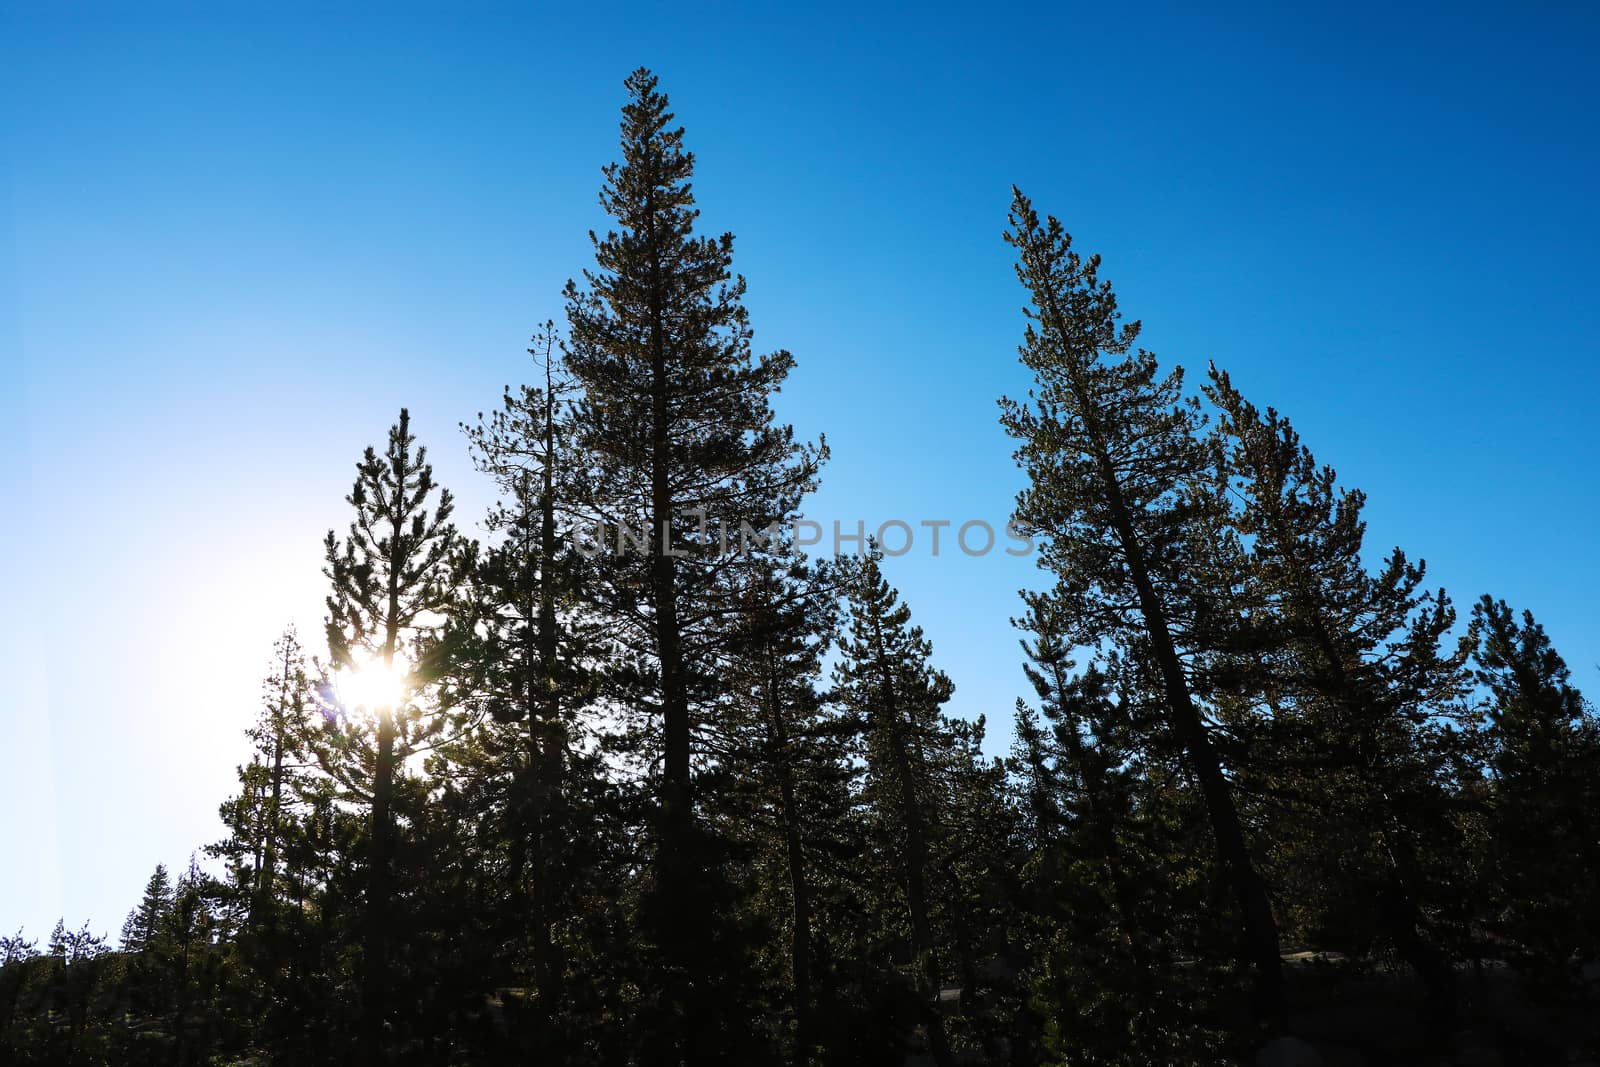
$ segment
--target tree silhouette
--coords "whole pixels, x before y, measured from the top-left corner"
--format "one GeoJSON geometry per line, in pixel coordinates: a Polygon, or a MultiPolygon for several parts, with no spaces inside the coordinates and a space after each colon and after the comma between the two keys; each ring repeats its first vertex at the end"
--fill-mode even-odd
{"type": "MultiPolygon", "coordinates": [[[[736,1054],[735,1020],[721,1027],[691,1016],[723,1013],[723,999],[707,991],[720,983],[691,977],[716,970],[707,948],[732,946],[704,905],[721,895],[717,846],[695,822],[694,739],[714,704],[717,653],[727,629],[719,575],[728,560],[710,552],[700,521],[761,529],[788,519],[817,472],[821,451],[795,442],[790,428],[775,424],[769,402],[794,362],[786,352],[753,356],[742,279],[731,274],[733,238],[694,235],[693,162],[654,75],[642,69],[629,76],[622,125],[622,161],[607,167],[600,202],[619,229],[592,237],[597,266],[565,289],[570,341],[566,364],[583,391],[574,426],[589,469],[586,509],[599,530],[643,539],[642,551],[609,551],[597,556],[597,601],[626,651],[634,711],[647,711],[660,753],[659,804],[647,930],[658,951],[661,1020],[656,1047],[661,1062],[717,1063],[736,1054]]],[[[727,982],[740,965],[729,960],[727,982]]]]}
{"type": "MultiPolygon", "coordinates": [[[[326,574],[331,584],[326,632],[334,670],[393,669],[397,656],[420,649],[419,631],[449,604],[450,558],[457,536],[449,520],[454,505],[449,491],[436,487],[424,448],[417,447],[410,429],[409,412],[403,407],[382,456],[369,446],[357,467],[357,479],[347,501],[356,513],[342,546],[331,529],[325,538],[326,574]]],[[[376,721],[369,727],[345,707],[340,730],[327,736],[318,756],[333,775],[369,804],[363,995],[366,1054],[372,1063],[386,1059],[385,1017],[394,1010],[389,990],[395,779],[403,761],[445,727],[443,715],[426,713],[414,692],[400,693],[398,704],[366,709],[376,721]]],[[[437,665],[417,660],[422,673],[437,665]]]]}
{"type": "Polygon", "coordinates": [[[43,952],[21,932],[0,939],[0,1063],[68,1065],[557,1063],[574,1067],[928,1067],[1270,1063],[1312,1041],[1328,1063],[1577,1063],[1600,1045],[1591,966],[1600,956],[1600,722],[1534,615],[1485,596],[1462,632],[1449,599],[1406,552],[1366,558],[1365,496],[1317,460],[1284,415],[1255,406],[1215,367],[1197,396],[1142,348],[1093,258],[1016,193],[1007,234],[1029,302],[1021,357],[1035,384],[1000,410],[1026,479],[1014,521],[1037,541],[1046,587],[1022,593],[1022,676],[1009,761],[986,754],[985,716],[952,713],[953,685],[870,541],[862,558],[809,558],[796,527],[827,450],[798,440],[773,407],[794,360],[756,353],[729,235],[699,235],[691,156],[653,74],[629,76],[619,161],[605,169],[594,266],[565,288],[566,338],[549,321],[533,336],[530,378],[463,430],[491,503],[479,542],[460,536],[406,410],[358,464],[346,533],[325,538],[327,660],[309,657],[291,629],[277,643],[210,867],[155,868],[113,948],[88,927],[58,922],[43,952]]]}
{"type": "Polygon", "coordinates": [[[1196,526],[1206,522],[1194,484],[1207,470],[1207,455],[1197,435],[1198,407],[1182,396],[1180,370],[1159,378],[1155,356],[1135,347],[1140,324],[1120,324],[1115,293],[1098,275],[1099,257],[1081,258],[1056,218],[1041,219],[1020,191],[1014,197],[1006,239],[1018,254],[1017,274],[1029,296],[1029,321],[1020,355],[1038,382],[1027,403],[1003,399],[1001,423],[1020,443],[1016,455],[1032,482],[1017,498],[1016,519],[1024,528],[1045,538],[1038,561],[1058,579],[1049,595],[1060,618],[1070,620],[1078,643],[1120,640],[1149,660],[1167,707],[1167,725],[1181,746],[1206,806],[1221,867],[1242,921],[1239,959],[1254,970],[1257,1013],[1274,1022],[1284,1009],[1278,935],[1265,881],[1254,862],[1226,771],[1197,701],[1179,642],[1192,627],[1196,603],[1190,574],[1196,526]]]}

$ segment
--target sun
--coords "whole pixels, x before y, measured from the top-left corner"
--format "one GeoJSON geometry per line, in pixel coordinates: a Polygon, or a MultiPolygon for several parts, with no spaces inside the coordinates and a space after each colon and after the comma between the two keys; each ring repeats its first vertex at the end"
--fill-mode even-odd
{"type": "Polygon", "coordinates": [[[410,668],[397,653],[389,664],[379,655],[372,656],[365,662],[339,672],[335,676],[335,688],[341,703],[350,711],[360,710],[371,713],[384,709],[393,709],[404,702],[409,690],[410,668]]]}

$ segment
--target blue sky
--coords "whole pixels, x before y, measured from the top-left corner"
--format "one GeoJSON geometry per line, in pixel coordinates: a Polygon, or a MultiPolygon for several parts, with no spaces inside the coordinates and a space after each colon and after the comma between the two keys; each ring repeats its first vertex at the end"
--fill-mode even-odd
{"type": "MultiPolygon", "coordinates": [[[[759,346],[789,348],[799,363],[778,409],[806,437],[825,431],[835,454],[811,513],[825,520],[1005,519],[1019,479],[996,421],[995,397],[1026,388],[1015,359],[1021,300],[1000,235],[1013,182],[1096,252],[1151,349],[1198,372],[1214,358],[1254,400],[1286,411],[1321,458],[1368,492],[1372,548],[1401,544],[1464,604],[1486,591],[1537,611],[1589,691],[1600,692],[1594,414],[1599,374],[1596,17],[1575,7],[1280,10],[1213,5],[906,8],[614,5],[410,6],[9,4],[0,26],[6,194],[0,214],[0,438],[6,452],[0,659],[12,698],[0,705],[0,926],[45,935],[58,914],[114,934],[151,868],[213,840],[274,635],[290,620],[314,643],[321,614],[320,535],[343,516],[354,460],[406,404],[470,525],[488,500],[456,429],[523,375],[527,334],[560,311],[559,287],[589,263],[600,166],[614,157],[622,78],[641,63],[659,72],[697,155],[704,223],[734,232],[759,346]]],[[[1004,751],[1021,678],[1011,616],[1032,568],[997,553],[977,560],[918,549],[890,567],[957,686],[956,711],[990,716],[993,751],[1004,751]]]]}

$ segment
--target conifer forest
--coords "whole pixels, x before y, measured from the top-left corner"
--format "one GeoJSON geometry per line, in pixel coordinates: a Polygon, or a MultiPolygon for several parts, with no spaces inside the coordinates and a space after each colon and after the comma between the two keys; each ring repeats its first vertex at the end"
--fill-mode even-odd
{"type": "Polygon", "coordinates": [[[1037,578],[993,628],[1015,628],[1018,699],[985,717],[1015,739],[1003,759],[984,752],[986,722],[948,710],[955,685],[895,581],[901,530],[891,526],[838,554],[806,534],[806,500],[829,476],[829,444],[781,421],[774,402],[800,355],[757,348],[732,236],[700,224],[693,147],[655,74],[640,68],[625,80],[617,151],[597,181],[605,222],[531,341],[524,376],[451,439],[422,441],[402,408],[362,454],[327,459],[352,477],[345,501],[326,500],[325,626],[263,647],[260,704],[217,840],[199,841],[185,870],[157,865],[119,932],[72,923],[0,936],[0,1063],[76,1065],[560,1064],[575,1067],[1056,1067],[1060,1065],[1565,1064],[1600,1060],[1600,721],[1534,611],[1486,590],[1447,593],[1419,545],[1372,544],[1363,495],[1242,375],[1148,351],[1096,253],[1073,243],[1070,205],[1036,204],[1018,188],[993,228],[1015,266],[1014,354],[1031,383],[1024,393],[972,397],[1012,449],[1025,486],[990,542],[1032,550],[1037,578]],[[488,515],[462,515],[429,461],[460,448],[497,499],[488,515]]]}

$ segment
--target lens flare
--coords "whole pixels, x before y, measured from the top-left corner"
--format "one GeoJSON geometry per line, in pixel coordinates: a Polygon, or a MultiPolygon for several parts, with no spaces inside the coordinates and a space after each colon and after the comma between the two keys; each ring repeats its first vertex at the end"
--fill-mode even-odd
{"type": "Polygon", "coordinates": [[[409,666],[397,655],[387,664],[381,656],[374,656],[358,666],[338,672],[334,680],[340,703],[349,711],[361,711],[372,713],[385,709],[393,709],[404,702],[408,692],[409,666]]]}

